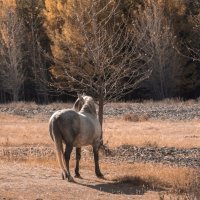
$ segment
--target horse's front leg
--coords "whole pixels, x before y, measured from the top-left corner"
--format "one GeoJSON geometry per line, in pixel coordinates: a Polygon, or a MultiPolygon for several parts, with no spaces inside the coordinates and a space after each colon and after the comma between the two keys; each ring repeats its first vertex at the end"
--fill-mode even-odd
{"type": "Polygon", "coordinates": [[[81,177],[79,171],[79,164],[81,157],[81,148],[76,148],[76,162],[75,173],[75,177],[80,178],[81,177]]]}
{"type": "Polygon", "coordinates": [[[68,179],[69,182],[73,182],[74,181],[73,178],[70,173],[69,164],[70,157],[73,147],[73,146],[68,144],[66,145],[65,154],[65,159],[67,171],[68,175],[67,173],[68,179]]]}
{"type": "Polygon", "coordinates": [[[103,175],[100,170],[99,163],[99,145],[93,145],[93,152],[94,156],[95,168],[95,172],[97,177],[102,178],[103,176],[103,175]]]}

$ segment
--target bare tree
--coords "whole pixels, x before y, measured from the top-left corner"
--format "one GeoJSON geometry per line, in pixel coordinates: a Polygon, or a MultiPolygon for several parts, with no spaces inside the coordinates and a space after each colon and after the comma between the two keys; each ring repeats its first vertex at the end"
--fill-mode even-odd
{"type": "Polygon", "coordinates": [[[149,77],[151,70],[142,61],[142,55],[138,53],[132,24],[130,22],[118,9],[118,3],[114,3],[114,1],[104,1],[92,0],[90,6],[85,7],[79,0],[74,5],[76,15],[73,19],[73,23],[77,28],[81,35],[76,49],[71,49],[68,45],[68,56],[65,64],[56,59],[55,60],[56,67],[51,69],[54,76],[54,86],[62,90],[82,92],[83,91],[95,97],[98,103],[99,109],[99,119],[102,126],[103,120],[103,109],[105,104],[109,101],[119,99],[124,95],[134,90],[140,82],[149,77]]]}
{"type": "Polygon", "coordinates": [[[152,53],[152,58],[148,64],[152,69],[152,73],[150,77],[147,82],[146,86],[153,94],[154,98],[159,99],[167,98],[172,96],[174,91],[173,91],[176,87],[177,76],[179,72],[180,68],[180,62],[178,54],[173,46],[176,45],[175,39],[176,40],[172,27],[169,20],[165,15],[165,7],[164,2],[156,0],[150,0],[146,2],[144,8],[141,9],[141,13],[138,18],[135,22],[135,29],[138,33],[137,36],[139,36],[138,40],[140,39],[140,35],[144,33],[144,36],[139,44],[140,51],[146,55],[152,53]]]}
{"type": "Polygon", "coordinates": [[[42,70],[39,68],[45,68],[46,64],[46,60],[43,56],[40,50],[42,45],[40,43],[42,36],[44,40],[44,33],[38,32],[43,30],[42,29],[42,20],[40,15],[39,17],[39,13],[41,13],[40,9],[42,9],[39,7],[42,7],[43,1],[28,0],[26,2],[23,0],[24,3],[30,4],[30,34],[31,32],[30,41],[30,49],[32,64],[31,70],[32,70],[34,82],[37,91],[37,95],[38,101],[41,101],[39,96],[43,97],[43,101],[48,102],[48,89],[46,85],[42,83],[48,79],[48,75],[47,70],[42,70]]]}
{"type": "Polygon", "coordinates": [[[19,100],[19,94],[25,78],[24,73],[24,69],[22,64],[23,58],[22,46],[24,42],[23,37],[23,27],[22,20],[19,19],[16,12],[14,7],[10,6],[11,7],[5,7],[3,12],[4,12],[2,16],[1,15],[0,28],[0,54],[1,58],[0,65],[0,77],[1,85],[5,91],[12,95],[13,96],[13,100],[15,101],[19,100]]]}
{"type": "MultiPolygon", "coordinates": [[[[200,12],[199,14],[191,17],[191,21],[192,20],[194,25],[193,30],[193,32],[195,36],[196,39],[197,37],[197,40],[195,40],[195,44],[189,44],[188,42],[187,46],[188,52],[189,55],[187,57],[191,58],[195,61],[200,62],[200,44],[199,40],[200,36],[200,12]]],[[[200,7],[200,2],[199,5],[200,7]]]]}

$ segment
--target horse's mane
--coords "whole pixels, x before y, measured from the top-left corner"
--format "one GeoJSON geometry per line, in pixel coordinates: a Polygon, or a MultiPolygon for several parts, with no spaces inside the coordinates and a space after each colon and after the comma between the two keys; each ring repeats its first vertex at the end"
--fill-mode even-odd
{"type": "Polygon", "coordinates": [[[84,99],[85,103],[84,101],[84,104],[81,109],[80,112],[85,112],[89,113],[94,114],[96,115],[96,113],[97,115],[96,110],[93,98],[89,96],[85,96],[84,99]]]}

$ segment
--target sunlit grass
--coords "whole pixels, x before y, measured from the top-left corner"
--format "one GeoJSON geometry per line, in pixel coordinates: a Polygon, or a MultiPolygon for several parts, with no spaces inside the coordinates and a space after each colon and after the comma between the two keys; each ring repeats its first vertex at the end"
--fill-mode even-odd
{"type": "MultiPolygon", "coordinates": [[[[184,121],[176,121],[178,122],[155,120],[141,121],[137,122],[127,121],[122,118],[114,118],[105,120],[103,129],[104,135],[104,142],[108,144],[109,147],[116,147],[125,144],[141,146],[155,145],[160,147],[162,146],[166,146],[182,148],[200,147],[200,120],[184,121]]],[[[20,116],[13,115],[9,115],[4,113],[0,113],[0,145],[10,145],[35,144],[39,144],[52,145],[52,142],[49,136],[48,127],[48,119],[43,118],[41,114],[36,116],[35,118],[28,118],[20,116]]]]}
{"type": "Polygon", "coordinates": [[[151,145],[161,147],[165,146],[172,147],[185,148],[200,147],[200,120],[184,121],[180,121],[174,122],[170,121],[152,120],[136,122],[128,121],[121,119],[123,118],[112,119],[106,119],[104,127],[104,141],[108,143],[108,145],[112,147],[116,147],[121,145],[126,144],[141,146],[147,146],[151,145]]]}
{"type": "MultiPolygon", "coordinates": [[[[150,120],[141,120],[136,122],[122,119],[124,118],[110,118],[105,120],[104,125],[104,142],[106,142],[110,148],[117,147],[125,144],[141,146],[147,146],[151,145],[160,147],[163,146],[182,148],[200,147],[200,120],[170,122],[172,121],[150,120]]],[[[181,195],[185,195],[192,196],[199,195],[200,180],[199,175],[194,169],[183,167],[173,167],[160,164],[134,163],[135,164],[121,163],[105,163],[101,162],[101,167],[107,180],[116,182],[117,183],[128,183],[135,186],[148,187],[157,190],[165,191],[181,195]]],[[[3,113],[0,113],[0,146],[5,149],[14,146],[18,146],[20,151],[21,146],[37,145],[42,147],[45,146],[54,148],[53,144],[49,136],[48,129],[48,120],[42,114],[38,115],[33,118],[28,118],[21,116],[11,115],[3,113]]],[[[13,160],[33,165],[43,165],[50,166],[54,168],[58,168],[58,165],[55,156],[47,157],[41,155],[40,157],[29,156],[25,160],[18,158],[13,160]]],[[[91,156],[91,159],[84,160],[84,157],[81,161],[81,170],[94,170],[94,164],[91,156]]],[[[72,157],[71,168],[74,168],[75,162],[74,157],[72,157]]],[[[7,160],[11,162],[13,157],[12,158],[7,160]]]]}

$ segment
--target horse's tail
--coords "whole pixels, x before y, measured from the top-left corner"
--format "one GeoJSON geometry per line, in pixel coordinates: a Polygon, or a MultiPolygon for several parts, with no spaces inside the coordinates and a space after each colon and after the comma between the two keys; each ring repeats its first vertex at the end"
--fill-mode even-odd
{"type": "Polygon", "coordinates": [[[64,159],[63,147],[62,140],[62,134],[57,124],[57,121],[54,119],[53,118],[50,122],[49,126],[49,130],[50,134],[51,137],[54,142],[56,150],[56,154],[58,162],[62,170],[65,171],[65,168],[63,163],[64,159]]]}

